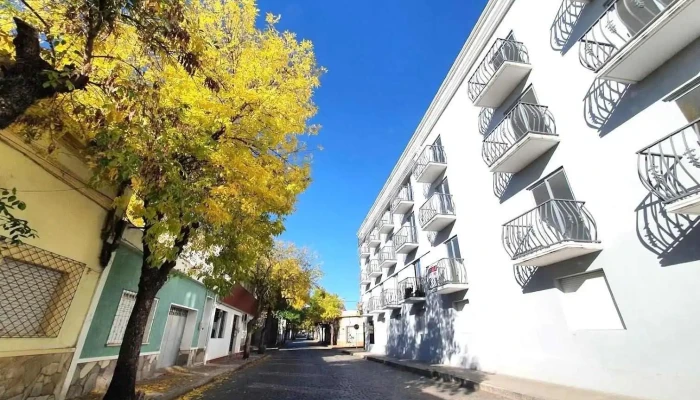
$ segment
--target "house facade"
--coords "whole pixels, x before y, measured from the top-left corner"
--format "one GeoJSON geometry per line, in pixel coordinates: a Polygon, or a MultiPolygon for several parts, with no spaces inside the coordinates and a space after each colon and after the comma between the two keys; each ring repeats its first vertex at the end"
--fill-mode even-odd
{"type": "Polygon", "coordinates": [[[340,347],[364,347],[364,322],[363,317],[359,314],[357,310],[344,310],[338,321],[338,330],[337,334],[336,345],[340,347]]]}
{"type": "Polygon", "coordinates": [[[536,3],[519,0],[490,0],[358,231],[362,312],[365,322],[365,346],[371,352],[637,397],[661,399],[693,399],[700,388],[695,372],[700,368],[698,341],[700,298],[695,289],[700,280],[700,51],[700,0],[613,1],[542,0],[536,3]]]}
{"type": "Polygon", "coordinates": [[[216,311],[211,315],[209,325],[212,328],[208,330],[209,336],[205,357],[206,361],[215,360],[220,358],[238,354],[243,352],[247,333],[247,324],[250,318],[254,317],[256,305],[256,299],[246,288],[239,284],[235,284],[229,296],[217,300],[214,305],[216,311]]]}
{"type": "MultiPolygon", "coordinates": [[[[88,313],[94,293],[99,286],[103,269],[99,257],[103,243],[100,237],[114,194],[108,190],[100,191],[89,188],[90,172],[80,158],[79,147],[62,140],[51,155],[47,155],[47,143],[34,142],[30,144],[9,130],[1,130],[0,135],[0,187],[9,189],[16,188],[18,197],[28,205],[18,216],[29,221],[30,226],[38,232],[38,238],[24,240],[24,244],[14,245],[3,238],[0,242],[0,339],[0,399],[54,399],[60,391],[61,383],[65,378],[78,342],[83,321],[88,313]]],[[[8,235],[0,227],[0,235],[8,235]]]]}

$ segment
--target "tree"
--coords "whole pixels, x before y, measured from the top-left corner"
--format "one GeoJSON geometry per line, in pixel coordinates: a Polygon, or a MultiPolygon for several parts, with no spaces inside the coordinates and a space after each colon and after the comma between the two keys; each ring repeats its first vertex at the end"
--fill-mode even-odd
{"type": "Polygon", "coordinates": [[[309,308],[307,314],[307,318],[314,324],[326,324],[330,326],[330,345],[335,344],[335,334],[337,321],[342,315],[344,309],[344,303],[338,295],[329,293],[324,288],[316,288],[313,293],[310,299],[309,308]]]}
{"type": "Polygon", "coordinates": [[[278,17],[267,15],[264,28],[256,27],[257,9],[253,0],[204,0],[196,2],[163,1],[69,0],[64,2],[22,0],[2,4],[0,47],[5,57],[5,73],[0,84],[0,128],[14,121],[8,129],[31,140],[45,138],[54,144],[71,137],[83,145],[84,155],[94,171],[93,184],[129,188],[115,200],[115,207],[122,210],[130,204],[129,215],[143,222],[143,261],[137,297],[127,327],[110,387],[105,400],[132,400],[135,396],[136,367],[148,313],[156,295],[185,249],[201,255],[213,289],[226,294],[236,276],[247,275],[246,269],[256,266],[260,255],[272,248],[272,237],[283,232],[284,217],[292,212],[297,197],[309,184],[309,159],[299,136],[318,132],[309,121],[316,111],[312,96],[323,70],[317,66],[311,43],[274,28],[278,17]],[[27,100],[15,104],[16,96],[27,96],[27,100]],[[12,41],[10,26],[18,27],[12,41]]]}
{"type": "Polygon", "coordinates": [[[10,189],[0,188],[0,227],[9,234],[9,238],[12,243],[17,243],[24,239],[37,237],[36,231],[31,228],[26,220],[19,218],[14,214],[18,211],[24,211],[26,208],[26,204],[18,198],[16,188],[10,189]]]}
{"type": "MultiPolygon", "coordinates": [[[[252,338],[261,316],[265,311],[269,317],[273,312],[292,308],[300,311],[308,302],[310,293],[320,276],[320,271],[312,254],[304,248],[298,248],[290,243],[276,242],[274,247],[266,254],[258,259],[254,268],[241,271],[237,278],[251,287],[257,300],[257,306],[255,314],[247,323],[247,335],[244,350],[244,358],[249,358],[252,338]]],[[[265,336],[267,323],[262,325],[261,336],[265,336]]]]}

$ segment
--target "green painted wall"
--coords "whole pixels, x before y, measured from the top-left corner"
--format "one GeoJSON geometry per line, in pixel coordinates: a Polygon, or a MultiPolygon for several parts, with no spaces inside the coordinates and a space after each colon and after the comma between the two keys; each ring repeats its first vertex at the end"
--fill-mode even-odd
{"type": "MultiPolygon", "coordinates": [[[[142,257],[141,252],[122,246],[116,252],[114,261],[99,301],[81,354],[81,358],[105,357],[118,355],[120,346],[110,346],[106,345],[113,321],[123,290],[137,291],[142,257]]],[[[141,349],[141,353],[159,351],[171,303],[197,309],[197,321],[192,341],[192,347],[197,347],[200,323],[208,291],[201,283],[186,277],[171,276],[157,295],[158,303],[148,344],[144,344],[141,349]]]]}

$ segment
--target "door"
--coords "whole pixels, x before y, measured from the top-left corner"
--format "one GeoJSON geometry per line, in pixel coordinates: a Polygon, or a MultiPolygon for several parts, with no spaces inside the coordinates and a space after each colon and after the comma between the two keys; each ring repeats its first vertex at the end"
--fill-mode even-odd
{"type": "Polygon", "coordinates": [[[210,334],[211,323],[213,318],[212,314],[214,306],[213,304],[214,302],[213,298],[207,296],[205,303],[204,311],[201,322],[200,321],[201,327],[198,342],[198,348],[206,348],[210,334]]]}
{"type": "Polygon", "coordinates": [[[238,315],[234,315],[232,331],[229,348],[229,353],[233,352],[234,347],[237,334],[238,331],[239,317],[238,315]]]}
{"type": "Polygon", "coordinates": [[[245,344],[247,337],[247,326],[248,318],[247,314],[242,316],[241,332],[239,342],[239,347],[238,351],[243,352],[245,348],[245,344]]]}
{"type": "Polygon", "coordinates": [[[449,268],[447,268],[443,271],[441,271],[444,275],[440,276],[441,283],[454,283],[463,282],[462,275],[462,270],[461,253],[457,237],[455,236],[445,242],[446,252],[449,264],[449,268]]]}
{"type": "Polygon", "coordinates": [[[158,368],[163,368],[175,365],[180,349],[188,314],[188,311],[184,309],[176,307],[171,307],[163,336],[163,340],[160,353],[158,360],[158,368]]]}
{"type": "Polygon", "coordinates": [[[438,198],[439,213],[444,214],[454,214],[454,208],[447,178],[445,178],[437,185],[435,190],[437,194],[438,198]]]}

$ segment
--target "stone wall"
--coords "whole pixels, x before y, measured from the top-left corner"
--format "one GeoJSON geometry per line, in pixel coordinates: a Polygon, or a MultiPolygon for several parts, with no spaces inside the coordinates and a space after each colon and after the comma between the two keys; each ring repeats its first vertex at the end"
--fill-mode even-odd
{"type": "MultiPolygon", "coordinates": [[[[65,399],[73,399],[92,392],[105,392],[111,380],[117,361],[116,359],[106,359],[106,360],[78,363],[65,399]]],[[[138,365],[137,380],[148,378],[153,376],[156,370],[158,354],[140,356],[138,365]]]]}
{"type": "Polygon", "coordinates": [[[55,400],[60,390],[60,385],[69,367],[72,353],[54,353],[37,355],[8,357],[0,358],[0,400],[55,400]]]}

